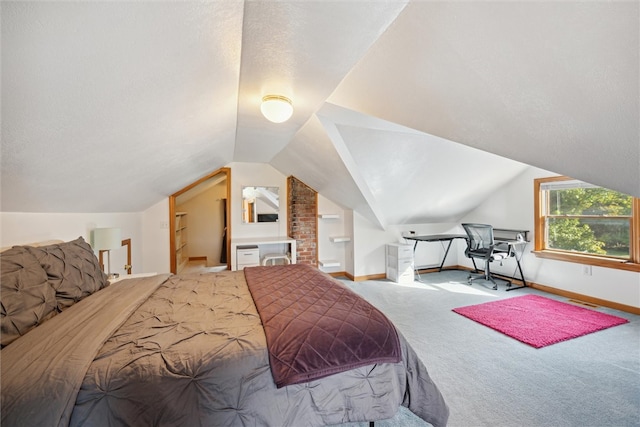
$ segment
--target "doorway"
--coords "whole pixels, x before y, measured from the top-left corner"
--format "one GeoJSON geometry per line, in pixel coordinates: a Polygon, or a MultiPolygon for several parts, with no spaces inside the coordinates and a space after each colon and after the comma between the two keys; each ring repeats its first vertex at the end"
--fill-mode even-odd
{"type": "Polygon", "coordinates": [[[217,267],[226,265],[227,270],[231,268],[229,255],[231,230],[230,225],[230,201],[231,173],[230,168],[221,168],[180,190],[169,197],[169,213],[171,272],[177,274],[188,264],[192,262],[205,263],[206,267],[217,267]]]}

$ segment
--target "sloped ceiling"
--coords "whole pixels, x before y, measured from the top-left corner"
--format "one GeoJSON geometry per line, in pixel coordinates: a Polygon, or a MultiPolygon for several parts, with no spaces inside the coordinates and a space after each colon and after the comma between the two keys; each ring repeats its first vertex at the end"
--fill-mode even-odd
{"type": "Polygon", "coordinates": [[[240,66],[243,3],[226,2],[2,2],[2,211],[33,212],[114,212],[141,211],[211,171],[233,159],[240,66]]]}
{"type": "Polygon", "coordinates": [[[401,15],[343,81],[329,99],[333,103],[538,167],[637,196],[640,192],[640,135],[639,2],[418,2],[409,4],[401,15]]]}
{"type": "Polygon", "coordinates": [[[2,106],[1,211],[6,212],[122,212],[143,210],[199,178],[233,161],[270,163],[285,175],[293,174],[331,200],[357,211],[382,227],[393,224],[455,220],[476,206],[491,192],[531,165],[640,197],[639,6],[634,2],[388,2],[215,1],[209,2],[2,2],[2,106]],[[284,124],[271,124],[259,114],[260,99],[270,92],[288,96],[294,101],[294,117],[284,124]],[[479,163],[484,165],[483,173],[468,179],[479,163]]]}

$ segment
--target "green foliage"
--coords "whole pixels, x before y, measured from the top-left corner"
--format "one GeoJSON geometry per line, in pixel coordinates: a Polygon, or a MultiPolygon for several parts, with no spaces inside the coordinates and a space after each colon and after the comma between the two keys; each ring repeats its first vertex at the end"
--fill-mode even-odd
{"type": "Polygon", "coordinates": [[[581,224],[578,219],[560,218],[562,219],[554,219],[549,225],[549,247],[556,249],[575,251],[596,254],[606,254],[606,250],[603,250],[604,242],[598,241],[595,237],[593,232],[587,224],[581,224]]]}
{"type": "Polygon", "coordinates": [[[576,188],[574,189],[550,190],[550,204],[549,213],[556,215],[597,215],[620,216],[630,216],[632,213],[632,206],[633,198],[625,194],[602,188],[576,188]]]}
{"type": "Polygon", "coordinates": [[[551,218],[549,225],[549,247],[559,249],[604,255],[609,255],[629,257],[630,231],[628,218],[607,218],[609,217],[632,216],[633,197],[603,188],[574,188],[574,189],[549,190],[549,214],[554,215],[583,216],[599,218],[551,218]]]}

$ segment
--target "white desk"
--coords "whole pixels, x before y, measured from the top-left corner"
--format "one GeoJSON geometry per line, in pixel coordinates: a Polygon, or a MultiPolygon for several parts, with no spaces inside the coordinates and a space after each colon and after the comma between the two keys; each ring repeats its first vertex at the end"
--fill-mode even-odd
{"type": "Polygon", "coordinates": [[[237,270],[236,254],[238,246],[247,245],[256,245],[259,247],[260,261],[266,253],[283,253],[290,252],[290,258],[291,264],[296,264],[296,240],[287,236],[278,236],[276,237],[237,238],[231,240],[231,247],[230,251],[231,259],[231,270],[237,270]],[[280,246],[280,248],[275,247],[280,246]]]}

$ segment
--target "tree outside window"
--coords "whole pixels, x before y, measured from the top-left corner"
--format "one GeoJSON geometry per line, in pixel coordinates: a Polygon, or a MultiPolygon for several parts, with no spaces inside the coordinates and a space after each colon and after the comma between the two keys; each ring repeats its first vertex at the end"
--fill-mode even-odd
{"type": "Polygon", "coordinates": [[[602,265],[603,260],[613,262],[609,267],[624,261],[628,264],[638,263],[638,236],[638,208],[633,206],[640,206],[637,199],[625,194],[586,183],[566,177],[554,177],[535,180],[536,206],[536,226],[535,253],[540,256],[597,265],[602,265]]]}

